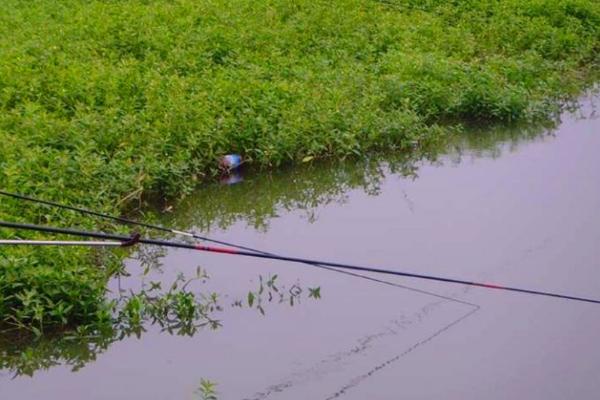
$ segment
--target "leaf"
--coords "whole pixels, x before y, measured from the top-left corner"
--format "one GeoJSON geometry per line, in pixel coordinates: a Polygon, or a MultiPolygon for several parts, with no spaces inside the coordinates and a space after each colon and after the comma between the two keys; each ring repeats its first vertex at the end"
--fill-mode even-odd
{"type": "Polygon", "coordinates": [[[41,330],[36,327],[32,325],[31,328],[32,331],[36,337],[40,337],[42,334],[41,330]]]}
{"type": "Polygon", "coordinates": [[[302,159],[302,163],[306,163],[312,161],[314,158],[314,156],[307,156],[302,159]]]}
{"type": "Polygon", "coordinates": [[[320,287],[315,287],[317,288],[309,288],[309,298],[319,299],[321,298],[320,287]]]}
{"type": "Polygon", "coordinates": [[[255,297],[254,293],[253,292],[249,292],[248,295],[248,303],[249,307],[252,307],[254,303],[255,297]]]}

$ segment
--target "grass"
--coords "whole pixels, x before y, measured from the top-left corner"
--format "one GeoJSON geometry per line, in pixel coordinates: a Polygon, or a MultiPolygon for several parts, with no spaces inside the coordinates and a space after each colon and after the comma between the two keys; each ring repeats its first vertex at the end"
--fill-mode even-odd
{"type": "MultiPolygon", "coordinates": [[[[176,198],[191,192],[198,182],[215,174],[218,157],[228,153],[240,153],[257,167],[275,167],[299,161],[308,156],[319,158],[359,156],[379,150],[406,152],[448,134],[458,123],[475,120],[489,123],[542,120],[556,113],[563,102],[578,93],[598,76],[600,56],[600,3],[593,0],[472,0],[468,1],[356,0],[317,1],[251,0],[151,0],[97,1],[3,0],[0,23],[0,187],[117,214],[152,194],[176,198]]],[[[0,322],[36,329],[93,323],[109,317],[103,304],[106,282],[119,267],[119,257],[72,249],[2,249],[0,255],[0,322]]],[[[76,216],[1,199],[0,219],[101,228],[76,216]]],[[[10,237],[13,233],[1,230],[1,236],[10,237]]]]}

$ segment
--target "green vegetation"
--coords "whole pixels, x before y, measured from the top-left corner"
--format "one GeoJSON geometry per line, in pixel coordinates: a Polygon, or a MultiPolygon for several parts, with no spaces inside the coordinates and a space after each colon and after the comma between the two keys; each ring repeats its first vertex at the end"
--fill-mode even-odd
{"type": "MultiPolygon", "coordinates": [[[[554,114],[565,100],[576,94],[597,77],[600,53],[600,3],[593,0],[473,0],[460,2],[403,0],[376,1],[192,0],[156,0],[94,1],[3,0],[0,21],[0,188],[116,213],[137,205],[150,194],[175,198],[190,193],[198,181],[215,174],[217,159],[225,153],[238,152],[256,166],[280,166],[310,157],[353,156],[384,149],[407,152],[443,137],[463,121],[501,122],[542,120],[554,114]]],[[[107,280],[120,270],[120,255],[76,249],[2,249],[0,255],[0,322],[42,332],[45,327],[60,328],[111,320],[111,311],[104,300],[107,280]]],[[[79,216],[1,199],[0,219],[111,229],[116,227],[81,220],[79,216]]],[[[14,233],[2,230],[1,237],[14,237],[14,233]]]]}

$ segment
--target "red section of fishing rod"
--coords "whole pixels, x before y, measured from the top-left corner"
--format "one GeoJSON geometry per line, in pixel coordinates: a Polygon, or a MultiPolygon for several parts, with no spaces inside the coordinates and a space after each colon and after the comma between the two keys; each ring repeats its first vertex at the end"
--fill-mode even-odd
{"type": "Polygon", "coordinates": [[[197,250],[209,252],[220,253],[224,254],[241,255],[258,254],[260,253],[253,252],[251,253],[236,249],[230,248],[217,247],[202,245],[196,245],[193,247],[197,250]]]}
{"type": "Polygon", "coordinates": [[[130,237],[121,235],[83,231],[68,229],[0,221],[0,226],[16,229],[23,229],[44,232],[114,240],[125,242],[130,242],[169,247],[225,254],[235,255],[300,263],[317,264],[344,269],[378,273],[397,276],[473,286],[501,290],[566,299],[597,304],[600,304],[600,300],[591,299],[542,291],[532,290],[464,280],[421,274],[354,265],[301,258],[258,253],[234,249],[201,245],[196,245],[160,240],[140,238],[139,235],[130,237]]]}

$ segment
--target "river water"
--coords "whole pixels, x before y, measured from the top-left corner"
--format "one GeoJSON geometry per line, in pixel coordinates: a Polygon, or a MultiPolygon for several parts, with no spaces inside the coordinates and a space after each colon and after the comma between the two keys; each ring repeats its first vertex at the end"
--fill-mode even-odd
{"type": "MultiPolygon", "coordinates": [[[[162,272],[153,274],[165,283],[201,264],[211,278],[198,289],[219,292],[223,306],[218,316],[224,326],[216,330],[202,330],[192,337],[165,334],[151,328],[139,338],[131,337],[111,344],[74,373],[64,358],[28,377],[3,369],[0,376],[0,399],[201,399],[198,389],[203,378],[216,383],[218,399],[508,399],[597,399],[600,392],[600,305],[484,289],[382,276],[388,285],[303,265],[177,250],[161,256],[162,272]],[[267,279],[275,275],[282,291],[303,289],[299,303],[264,302],[265,316],[254,308],[230,306],[257,288],[260,276],[267,279]],[[322,299],[307,298],[308,288],[320,287],[322,299]]],[[[408,271],[600,298],[600,120],[596,118],[592,100],[586,99],[579,111],[564,114],[556,129],[491,130],[462,136],[438,156],[416,162],[380,160],[313,165],[266,175],[254,174],[234,185],[210,185],[201,189],[165,217],[165,223],[184,229],[196,228],[211,237],[283,254],[408,271]]],[[[121,285],[135,287],[140,263],[132,259],[127,266],[134,276],[121,285]]]]}

